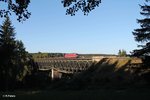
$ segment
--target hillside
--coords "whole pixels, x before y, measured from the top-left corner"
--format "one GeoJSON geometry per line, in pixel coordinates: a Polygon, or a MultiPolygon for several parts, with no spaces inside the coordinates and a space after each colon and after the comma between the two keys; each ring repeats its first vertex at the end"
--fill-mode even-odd
{"type": "Polygon", "coordinates": [[[123,58],[118,57],[114,58],[104,58],[102,59],[97,63],[91,67],[87,70],[79,74],[78,74],[72,79],[66,82],[68,83],[62,88],[75,89],[90,89],[107,88],[124,88],[132,86],[143,86],[149,82],[140,77],[143,77],[144,73],[146,73],[147,69],[145,70],[141,69],[141,67],[140,67],[142,63],[141,59],[133,58],[123,58]]]}

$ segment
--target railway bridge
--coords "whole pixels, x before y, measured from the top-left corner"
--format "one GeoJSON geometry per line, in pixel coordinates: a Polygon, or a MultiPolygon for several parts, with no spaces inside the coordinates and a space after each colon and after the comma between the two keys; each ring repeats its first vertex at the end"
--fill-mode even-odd
{"type": "Polygon", "coordinates": [[[86,70],[94,64],[94,61],[93,60],[89,58],[90,59],[87,59],[83,58],[85,59],[77,58],[73,59],[59,58],[37,58],[39,59],[35,59],[35,62],[38,66],[38,70],[41,71],[49,71],[50,74],[49,75],[52,79],[56,78],[60,78],[64,75],[69,74],[74,74],[79,73],[86,70]]]}
{"type": "Polygon", "coordinates": [[[106,59],[106,61],[103,61],[101,65],[98,66],[100,66],[106,63],[108,63],[112,64],[112,62],[116,61],[118,62],[118,66],[121,62],[124,62],[129,61],[130,62],[126,67],[130,68],[128,69],[133,69],[141,66],[142,62],[141,59],[135,58],[130,58],[130,59],[127,57],[112,57],[98,56],[100,57],[96,56],[98,57],[86,58],[73,58],[75,59],[71,58],[72,59],[68,58],[41,58],[35,59],[35,63],[37,64],[38,68],[38,70],[44,72],[48,72],[50,77],[53,79],[56,78],[62,78],[64,75],[66,78],[66,75],[72,75],[77,74],[88,69],[93,65],[100,61],[102,61],[102,59],[106,59]]]}

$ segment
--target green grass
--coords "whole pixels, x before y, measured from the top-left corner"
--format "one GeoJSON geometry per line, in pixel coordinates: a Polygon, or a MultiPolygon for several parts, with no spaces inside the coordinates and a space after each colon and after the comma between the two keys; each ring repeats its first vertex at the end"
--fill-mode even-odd
{"type": "Polygon", "coordinates": [[[15,94],[16,96],[16,98],[2,98],[2,94],[7,94],[5,93],[1,93],[1,97],[0,100],[150,100],[150,90],[146,89],[141,90],[129,89],[131,90],[127,89],[129,90],[87,90],[75,91],[71,90],[65,91],[55,90],[47,91],[40,91],[24,92],[23,91],[21,92],[17,91],[16,93],[7,93],[10,94],[15,94]]]}

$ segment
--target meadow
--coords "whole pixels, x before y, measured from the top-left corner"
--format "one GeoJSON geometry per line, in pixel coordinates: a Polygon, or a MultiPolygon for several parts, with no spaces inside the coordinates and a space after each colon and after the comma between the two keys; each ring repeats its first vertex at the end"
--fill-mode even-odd
{"type": "Polygon", "coordinates": [[[145,88],[146,89],[142,88],[144,89],[134,89],[118,90],[108,89],[92,90],[79,90],[81,91],[71,90],[63,91],[59,90],[41,91],[17,91],[12,93],[10,92],[7,94],[13,94],[17,96],[14,98],[4,98],[2,97],[3,93],[0,94],[1,95],[0,100],[150,100],[150,90],[145,88]]]}

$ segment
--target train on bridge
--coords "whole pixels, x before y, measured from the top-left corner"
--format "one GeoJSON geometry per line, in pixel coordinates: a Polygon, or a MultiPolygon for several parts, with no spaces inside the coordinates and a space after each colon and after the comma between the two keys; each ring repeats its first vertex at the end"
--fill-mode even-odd
{"type": "Polygon", "coordinates": [[[70,53],[72,54],[64,54],[64,58],[78,58],[79,56],[79,55],[75,53],[70,53]]]}

